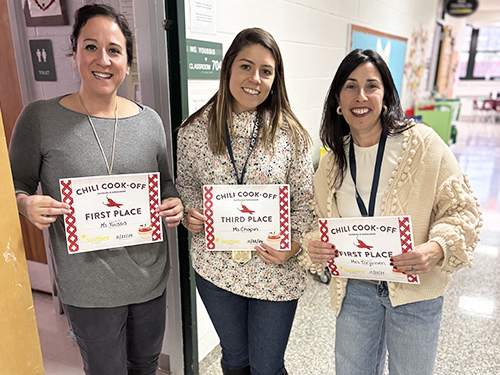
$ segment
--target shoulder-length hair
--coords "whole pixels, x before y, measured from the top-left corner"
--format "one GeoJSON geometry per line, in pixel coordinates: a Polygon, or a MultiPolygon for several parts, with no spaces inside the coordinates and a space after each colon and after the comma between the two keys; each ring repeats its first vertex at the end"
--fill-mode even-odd
{"type": "Polygon", "coordinates": [[[186,126],[203,113],[209,106],[208,123],[208,143],[212,152],[216,154],[224,154],[226,150],[226,138],[225,127],[232,128],[232,116],[234,105],[234,100],[229,87],[232,66],[237,55],[246,47],[258,44],[268,49],[271,53],[275,61],[275,77],[269,95],[257,108],[259,124],[259,133],[262,137],[264,147],[272,149],[277,131],[282,127],[291,131],[297,151],[298,152],[302,137],[307,148],[311,141],[309,135],[291,109],[285,85],[283,59],[279,48],[273,36],[268,32],[259,28],[247,28],[238,33],[230,46],[223,59],[221,68],[219,88],[217,93],[201,108],[186,119],[180,127],[186,126]]]}
{"type": "Polygon", "coordinates": [[[339,99],[342,88],[352,72],[360,65],[368,63],[372,63],[378,70],[381,76],[384,90],[383,104],[388,108],[382,111],[380,116],[382,127],[382,131],[389,136],[399,133],[406,129],[406,125],[402,124],[404,118],[404,114],[402,110],[398,93],[391,74],[386,64],[379,54],[371,50],[366,50],[356,49],[349,53],[341,63],[334,77],[325,101],[322,119],[320,127],[320,138],[323,144],[327,146],[333,153],[334,157],[334,164],[338,167],[336,175],[334,177],[334,186],[338,188],[342,185],[347,168],[347,163],[344,140],[346,135],[350,134],[350,128],[343,115],[340,115],[336,112],[339,105],[339,99]]]}

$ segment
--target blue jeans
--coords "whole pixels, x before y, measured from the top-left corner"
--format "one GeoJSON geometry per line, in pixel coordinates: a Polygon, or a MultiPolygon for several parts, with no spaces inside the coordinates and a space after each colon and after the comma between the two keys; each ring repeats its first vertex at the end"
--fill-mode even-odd
{"type": "Polygon", "coordinates": [[[166,307],[166,291],[161,297],[142,303],[112,308],[83,308],[63,304],[63,308],[80,349],[84,365],[84,370],[87,375],[155,375],[162,346],[165,327],[166,307]]]}
{"type": "Polygon", "coordinates": [[[411,303],[395,307],[391,305],[386,281],[380,283],[351,279],[347,283],[346,295],[344,299],[340,313],[336,321],[335,355],[336,373],[340,375],[383,375],[387,351],[389,360],[389,374],[394,375],[432,375],[435,361],[442,312],[443,298],[439,297],[435,299],[411,303]]]}
{"type": "Polygon", "coordinates": [[[219,337],[222,350],[222,361],[224,365],[232,369],[238,369],[250,365],[252,375],[285,375],[284,356],[297,306],[298,300],[280,302],[254,299],[240,296],[219,288],[196,274],[196,282],[199,293],[219,337]]]}

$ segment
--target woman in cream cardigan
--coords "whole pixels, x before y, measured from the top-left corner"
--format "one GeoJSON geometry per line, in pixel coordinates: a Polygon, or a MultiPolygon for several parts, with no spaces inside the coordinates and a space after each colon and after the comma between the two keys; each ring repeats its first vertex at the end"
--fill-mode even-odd
{"type": "MultiPolygon", "coordinates": [[[[448,147],[430,127],[404,119],[397,91],[387,66],[378,54],[370,50],[353,50],[342,62],[335,76],[326,100],[320,133],[322,141],[330,149],[322,159],[314,179],[314,208],[316,218],[411,215],[415,246],[414,251],[391,257],[391,267],[406,274],[419,275],[420,285],[380,281],[333,278],[331,284],[331,303],[337,314],[335,349],[336,373],[343,375],[383,374],[387,350],[389,355],[389,371],[391,375],[431,375],[434,367],[445,287],[450,281],[452,272],[466,266],[471,266],[471,253],[477,244],[481,217],[476,200],[473,196],[468,181],[448,147]],[[376,162],[378,153],[380,162],[376,162]]],[[[320,242],[317,219],[312,230],[304,236],[303,244],[310,255],[302,254],[303,261],[312,272],[320,272],[328,261],[340,255],[334,243],[320,242]]]]}

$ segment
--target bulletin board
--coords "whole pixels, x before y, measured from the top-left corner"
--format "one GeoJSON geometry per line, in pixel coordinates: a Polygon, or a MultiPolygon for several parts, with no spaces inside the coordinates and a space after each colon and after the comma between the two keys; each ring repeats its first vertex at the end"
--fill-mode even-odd
{"type": "Polygon", "coordinates": [[[405,62],[407,39],[402,37],[351,24],[350,27],[348,51],[356,49],[370,49],[375,51],[380,54],[388,66],[393,78],[395,85],[400,96],[402,93],[402,85],[405,62]]]}

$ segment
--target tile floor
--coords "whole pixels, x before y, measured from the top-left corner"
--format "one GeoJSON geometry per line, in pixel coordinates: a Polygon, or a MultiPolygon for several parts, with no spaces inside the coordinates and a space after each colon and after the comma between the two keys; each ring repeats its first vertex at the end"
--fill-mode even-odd
{"type": "MultiPolygon", "coordinates": [[[[499,250],[500,236],[500,124],[457,123],[458,134],[457,143],[451,146],[464,172],[468,174],[473,189],[481,205],[484,221],[480,243],[474,254],[474,266],[469,269],[463,269],[455,274],[445,296],[444,310],[435,371],[435,375],[500,375],[500,277],[500,254],[499,250]]],[[[335,328],[333,312],[330,307],[327,287],[310,275],[308,289],[300,301],[285,359],[289,375],[334,375],[333,340],[335,328]]],[[[51,297],[38,293],[33,293],[45,366],[46,375],[83,375],[81,362],[75,342],[67,336],[68,328],[64,316],[54,314],[51,297]]],[[[220,375],[220,348],[217,347],[200,362],[200,375],[220,375]]]]}

